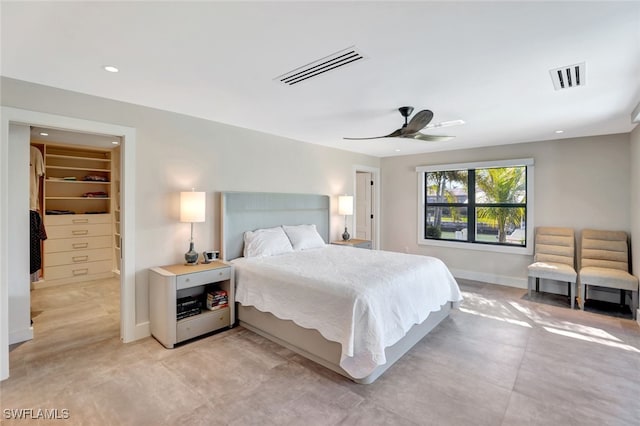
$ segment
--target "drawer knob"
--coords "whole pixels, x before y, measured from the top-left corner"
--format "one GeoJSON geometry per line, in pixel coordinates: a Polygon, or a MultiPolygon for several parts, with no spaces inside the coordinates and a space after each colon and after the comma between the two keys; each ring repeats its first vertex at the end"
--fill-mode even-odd
{"type": "Polygon", "coordinates": [[[73,230],[72,233],[74,235],[87,235],[89,231],[87,230],[73,230]]]}
{"type": "Polygon", "coordinates": [[[75,243],[71,245],[75,249],[79,249],[86,248],[88,247],[88,243],[75,243]]]}
{"type": "Polygon", "coordinates": [[[75,262],[84,262],[88,261],[89,256],[87,255],[83,255],[85,256],[76,256],[72,257],[72,261],[75,262]]]}
{"type": "Polygon", "coordinates": [[[73,270],[72,272],[74,276],[85,275],[89,274],[88,273],[88,269],[86,268],[82,269],[73,270]]]}
{"type": "Polygon", "coordinates": [[[72,223],[76,224],[83,223],[88,223],[88,219],[72,219],[72,223]]]}

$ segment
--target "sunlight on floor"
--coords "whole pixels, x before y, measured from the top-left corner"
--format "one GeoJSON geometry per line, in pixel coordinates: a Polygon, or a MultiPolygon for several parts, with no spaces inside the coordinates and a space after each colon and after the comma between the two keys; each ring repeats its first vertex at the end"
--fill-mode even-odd
{"type": "Polygon", "coordinates": [[[503,318],[491,315],[485,314],[475,311],[460,307],[459,310],[466,313],[500,321],[505,322],[512,324],[526,327],[531,328],[532,326],[526,322],[509,318],[503,318]]]}
{"type": "Polygon", "coordinates": [[[511,301],[505,304],[493,299],[470,292],[463,292],[464,301],[459,311],[469,314],[533,329],[533,325],[540,326],[549,333],[565,337],[598,344],[618,349],[640,353],[640,349],[626,343],[621,339],[602,329],[565,320],[557,320],[550,313],[539,312],[523,303],[511,301]],[[489,308],[491,313],[483,313],[484,308],[489,308]]]}
{"type": "Polygon", "coordinates": [[[547,331],[552,333],[585,341],[597,343],[608,346],[629,351],[640,353],[640,349],[634,347],[629,345],[619,343],[612,341],[599,338],[586,336],[582,334],[576,333],[570,331],[557,329],[550,327],[542,327],[547,331]]]}
{"type": "Polygon", "coordinates": [[[560,321],[556,322],[543,319],[536,313],[530,309],[516,302],[509,302],[514,308],[521,312],[537,324],[544,326],[547,326],[583,334],[591,336],[596,338],[612,340],[620,343],[621,340],[607,332],[601,329],[565,321],[560,321]]]}

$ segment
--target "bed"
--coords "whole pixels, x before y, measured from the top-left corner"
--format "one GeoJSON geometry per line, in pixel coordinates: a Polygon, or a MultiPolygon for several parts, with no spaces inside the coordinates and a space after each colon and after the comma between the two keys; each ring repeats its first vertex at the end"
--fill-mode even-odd
{"type": "Polygon", "coordinates": [[[226,192],[221,194],[222,242],[222,257],[234,264],[236,271],[236,298],[240,325],[290,349],[358,383],[372,383],[449,314],[462,299],[457,284],[444,264],[436,258],[329,245],[330,200],[327,195],[226,192]],[[279,233],[283,224],[295,250],[280,252],[275,256],[246,257],[245,232],[269,230],[279,233]],[[291,235],[301,229],[306,231],[312,226],[319,240],[310,248],[299,245],[291,235]]]}

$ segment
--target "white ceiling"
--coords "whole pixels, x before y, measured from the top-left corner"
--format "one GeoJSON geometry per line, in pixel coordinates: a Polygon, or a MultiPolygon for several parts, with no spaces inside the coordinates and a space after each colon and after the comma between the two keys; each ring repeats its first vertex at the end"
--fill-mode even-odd
{"type": "Polygon", "coordinates": [[[185,114],[299,140],[383,157],[454,149],[583,136],[627,132],[633,128],[630,113],[640,101],[640,2],[372,2],[117,2],[1,2],[1,75],[9,77],[185,114]],[[466,125],[432,130],[426,133],[456,135],[452,141],[426,142],[396,138],[346,142],[342,137],[386,135],[403,123],[397,107],[405,105],[434,111],[434,122],[463,119],[466,125]],[[277,84],[274,77],[353,45],[368,59],[293,86],[277,84]],[[587,86],[555,92],[548,70],[585,61],[587,86]],[[103,71],[103,65],[116,65],[121,71],[115,74],[103,71]]]}

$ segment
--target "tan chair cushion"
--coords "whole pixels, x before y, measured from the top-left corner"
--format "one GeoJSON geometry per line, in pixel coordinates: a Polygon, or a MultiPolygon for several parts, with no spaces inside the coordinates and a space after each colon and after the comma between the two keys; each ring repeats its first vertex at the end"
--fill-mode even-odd
{"type": "Polygon", "coordinates": [[[591,267],[617,269],[628,273],[628,257],[627,234],[622,231],[609,231],[586,229],[582,233],[581,263],[579,268],[591,267]]]}
{"type": "Polygon", "coordinates": [[[574,232],[572,228],[550,227],[536,227],[535,244],[535,251],[534,262],[557,263],[567,264],[573,268],[574,264],[574,253],[575,243],[574,232]]]}
{"type": "Polygon", "coordinates": [[[620,289],[625,290],[638,291],[638,278],[625,271],[619,269],[615,269],[595,267],[584,267],[580,269],[580,280],[582,285],[593,285],[620,289]]]}
{"type": "Polygon", "coordinates": [[[576,283],[577,274],[573,267],[563,263],[543,262],[536,262],[528,266],[528,276],[533,277],[576,283]]]}

